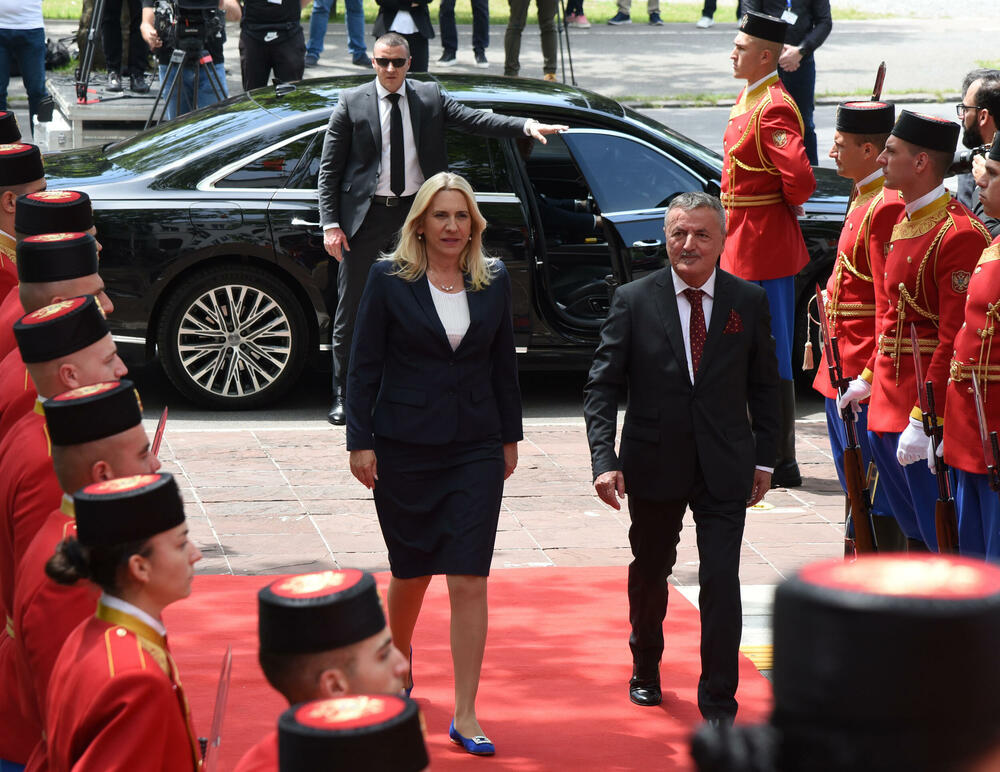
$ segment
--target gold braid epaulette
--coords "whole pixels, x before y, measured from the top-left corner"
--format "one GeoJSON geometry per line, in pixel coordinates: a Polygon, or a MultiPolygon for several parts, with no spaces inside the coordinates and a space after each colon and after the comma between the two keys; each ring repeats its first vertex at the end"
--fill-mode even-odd
{"type": "MultiPolygon", "coordinates": [[[[895,371],[896,385],[899,385],[900,355],[904,334],[904,324],[906,317],[906,306],[910,307],[919,315],[938,326],[940,316],[920,306],[917,301],[921,294],[924,272],[928,262],[936,251],[945,233],[954,226],[954,221],[949,218],[950,223],[940,228],[921,260],[917,272],[917,283],[912,296],[904,283],[900,282],[898,289],[900,294],[897,303],[897,318],[893,349],[895,362],[895,371]]],[[[914,222],[907,222],[906,225],[920,225],[926,220],[935,225],[947,217],[947,211],[943,210],[914,222]]],[[[897,229],[904,223],[899,223],[893,229],[893,240],[895,241],[897,229]]],[[[927,233],[932,229],[928,227],[922,230],[920,235],[927,233]]]]}

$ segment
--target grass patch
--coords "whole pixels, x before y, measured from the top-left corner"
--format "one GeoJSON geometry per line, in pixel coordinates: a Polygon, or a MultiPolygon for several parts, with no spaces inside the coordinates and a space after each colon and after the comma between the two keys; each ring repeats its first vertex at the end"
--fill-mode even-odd
{"type": "Polygon", "coordinates": [[[1000,69],[1000,59],[993,59],[989,60],[975,60],[975,64],[977,68],[1000,69]]]}
{"type": "MultiPolygon", "coordinates": [[[[955,91],[948,92],[939,90],[915,88],[909,89],[893,89],[888,92],[894,98],[899,96],[912,95],[931,96],[935,102],[945,102],[953,100],[955,96],[955,91]]],[[[871,97],[871,89],[859,89],[851,92],[823,92],[815,94],[817,98],[863,97],[867,99],[871,97]]]]}
{"type": "MultiPolygon", "coordinates": [[[[694,23],[700,16],[702,6],[700,2],[669,3],[660,7],[663,21],[678,23],[694,23]]],[[[50,19],[79,19],[81,11],[81,0],[42,0],[43,17],[50,19]]],[[[585,0],[584,9],[589,20],[595,24],[603,24],[617,13],[617,3],[613,0],[585,0]]],[[[854,9],[837,9],[834,14],[835,20],[858,20],[888,18],[890,14],[871,13],[854,9]]],[[[502,0],[492,0],[490,11],[490,24],[506,26],[509,16],[507,3],[502,0]]],[[[455,9],[457,24],[472,24],[470,0],[457,0],[455,9]]],[[[717,21],[735,21],[735,2],[721,2],[715,15],[717,21]]],[[[378,12],[378,7],[374,0],[364,0],[366,23],[373,24],[378,12]]],[[[646,23],[647,17],[644,5],[637,3],[633,7],[633,23],[646,23]]],[[[331,20],[342,23],[344,19],[344,0],[338,0],[336,15],[331,20]]],[[[536,10],[533,3],[529,9],[528,24],[537,24],[536,10]]],[[[304,22],[311,16],[311,4],[303,9],[302,18],[304,22]]],[[[437,24],[437,7],[432,5],[430,11],[433,22],[437,24]]]]}

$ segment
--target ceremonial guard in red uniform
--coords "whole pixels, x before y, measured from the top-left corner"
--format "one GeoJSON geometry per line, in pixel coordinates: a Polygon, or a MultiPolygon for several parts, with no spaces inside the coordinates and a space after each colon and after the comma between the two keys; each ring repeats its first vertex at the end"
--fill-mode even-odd
{"type": "Polygon", "coordinates": [[[721,269],[762,286],[767,292],[781,384],[781,418],[777,462],[772,478],[772,487],[802,485],[795,457],[795,394],[791,360],[795,313],[794,277],[810,260],[796,217],[796,209],[806,202],[815,189],[815,180],[803,143],[803,123],[795,102],[782,85],[777,72],[778,61],[787,28],[786,22],[757,12],[743,15],[732,54],[734,77],[748,81],[732,110],[723,141],[724,150],[721,199],[727,211],[727,239],[721,258],[721,269]]]}
{"type": "MultiPolygon", "coordinates": [[[[51,447],[41,402],[37,401],[34,408],[19,419],[0,443],[0,601],[6,622],[0,641],[0,683],[15,684],[13,670],[16,657],[9,636],[14,632],[11,619],[16,569],[28,546],[49,513],[59,505],[62,492],[52,466],[51,447]]],[[[45,307],[25,316],[15,327],[19,347],[39,394],[53,396],[75,387],[117,379],[125,375],[126,369],[117,356],[106,321],[94,297],[81,297],[45,307]]],[[[23,734],[0,734],[0,759],[24,764],[32,748],[23,746],[23,734]],[[8,750],[7,743],[16,746],[13,752],[8,750]]],[[[22,721],[15,689],[0,690],[0,726],[10,726],[9,721],[22,721]]]]}
{"type": "Polygon", "coordinates": [[[40,151],[36,146],[19,142],[0,144],[0,299],[4,298],[17,285],[18,279],[17,275],[14,230],[14,220],[17,198],[21,195],[46,189],[46,184],[40,151]]]}
{"type": "Polygon", "coordinates": [[[291,707],[279,718],[280,772],[314,772],[321,770],[352,772],[421,772],[429,768],[429,758],[424,740],[421,716],[416,702],[406,697],[372,694],[313,701],[291,707]]]}
{"type": "MultiPolygon", "coordinates": [[[[838,174],[854,181],[855,191],[839,241],[836,261],[825,291],[824,308],[830,332],[836,337],[843,373],[851,378],[864,370],[875,349],[876,336],[876,284],[872,277],[884,274],[884,251],[894,226],[904,213],[903,203],[897,191],[883,188],[884,176],[877,159],[894,124],[895,110],[892,104],[868,101],[842,103],[838,108],[833,145],[829,154],[836,162],[838,174]]],[[[812,386],[825,397],[827,424],[833,456],[842,488],[847,492],[843,459],[847,438],[838,402],[838,392],[831,386],[825,348],[812,386]]],[[[899,542],[898,530],[889,510],[883,487],[875,485],[871,512],[879,546],[899,542]]],[[[867,433],[868,405],[864,402],[855,418],[865,470],[872,459],[867,433]]],[[[877,286],[881,290],[881,277],[877,286]]]]}
{"type": "Polygon", "coordinates": [[[37,724],[36,747],[26,769],[36,772],[47,768],[42,737],[44,703],[52,667],[63,643],[75,627],[94,614],[97,598],[96,588],[86,582],[67,587],[56,583],[45,574],[45,565],[63,539],[76,536],[73,500],[69,493],[94,482],[121,477],[155,473],[161,464],[149,451],[149,441],[142,424],[141,403],[132,381],[124,380],[87,386],[67,392],[45,402],[46,423],[53,446],[54,467],[64,494],[59,508],[50,514],[30,544],[20,563],[15,590],[13,614],[16,648],[19,656],[18,689],[22,712],[37,724]]]}
{"type": "MultiPolygon", "coordinates": [[[[956,479],[955,494],[959,531],[959,546],[962,554],[1000,562],[1000,498],[991,487],[974,399],[972,380],[977,378],[983,402],[987,432],[1000,430],[1000,337],[994,350],[994,337],[1000,333],[997,323],[1000,318],[1000,236],[983,252],[969,282],[964,324],[956,335],[951,363],[944,428],[944,459],[953,471],[956,479]]],[[[979,182],[979,199],[987,216],[1000,219],[1000,134],[996,134],[986,160],[986,174],[979,182]]],[[[997,465],[991,454],[990,464],[997,465]]]]}
{"type": "Polygon", "coordinates": [[[881,487],[885,489],[891,509],[912,548],[937,550],[934,513],[938,487],[927,465],[914,463],[927,457],[928,438],[924,435],[911,344],[910,323],[916,326],[925,380],[933,381],[938,420],[945,419],[946,387],[955,336],[964,318],[966,293],[972,272],[988,240],[988,232],[969,210],[949,194],[942,184],[958,141],[959,127],[956,123],[903,110],[879,158],[885,172],[885,186],[899,191],[905,202],[906,217],[893,228],[882,277],[887,309],[881,320],[873,367],[852,382],[842,400],[844,404],[871,395],[868,427],[881,487]]]}
{"type": "MultiPolygon", "coordinates": [[[[370,574],[354,569],[305,574],[277,580],[259,592],[259,662],[269,683],[293,705],[306,701],[358,694],[401,694],[409,667],[406,659],[393,645],[374,580],[370,574]]],[[[245,754],[236,767],[236,772],[278,772],[278,734],[276,730],[266,736],[245,754]]]]}
{"type": "Polygon", "coordinates": [[[106,772],[112,770],[179,772],[201,768],[200,754],[178,668],[168,648],[161,613],[166,606],[189,595],[195,564],[202,554],[188,538],[182,502],[173,476],[165,473],[128,477],[92,484],[74,494],[77,537],[63,541],[46,568],[49,576],[61,583],[72,584],[86,578],[103,590],[95,615],[71,632],[53,667],[46,703],[46,734],[51,772],[106,772]]]}
{"type": "MultiPolygon", "coordinates": [[[[0,339],[4,325],[10,324],[10,335],[13,340],[13,323],[22,316],[47,305],[82,295],[95,295],[106,316],[114,309],[104,290],[104,285],[98,273],[98,244],[89,231],[93,231],[90,200],[85,194],[68,191],[44,191],[20,198],[16,217],[19,241],[17,248],[19,284],[18,291],[9,293],[0,306],[0,339]],[[71,228],[67,232],[34,234],[34,228],[50,228],[55,214],[71,228]],[[71,206],[59,205],[65,195],[74,197],[71,206]],[[19,312],[13,319],[6,318],[13,312],[19,312]],[[24,236],[23,226],[30,235],[24,236]]],[[[16,345],[14,349],[0,359],[0,440],[21,415],[30,410],[37,395],[16,345]]]]}
{"type": "MultiPolygon", "coordinates": [[[[57,230],[61,232],[82,232],[96,235],[90,200],[86,193],[64,190],[47,190],[18,197],[15,215],[15,237],[17,241],[17,269],[19,285],[27,281],[35,283],[53,283],[67,281],[75,276],[61,277],[56,271],[51,279],[30,269],[26,272],[21,264],[23,259],[20,244],[26,237],[52,233],[57,230]]],[[[25,308],[18,292],[9,292],[0,302],[0,361],[17,348],[12,329],[13,323],[25,313],[58,300],[82,294],[99,294],[95,291],[73,291],[64,286],[52,287],[47,294],[60,293],[40,302],[41,288],[27,294],[34,308],[25,308]]],[[[47,268],[56,268],[51,259],[47,268]]],[[[0,393],[3,389],[3,381],[0,377],[0,393]]]]}

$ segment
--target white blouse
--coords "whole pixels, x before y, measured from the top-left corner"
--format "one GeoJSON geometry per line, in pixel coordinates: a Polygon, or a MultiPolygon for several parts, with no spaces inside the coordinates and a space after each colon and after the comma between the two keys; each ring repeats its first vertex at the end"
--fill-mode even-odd
{"type": "Polygon", "coordinates": [[[469,327],[470,321],[468,302],[465,291],[454,293],[443,292],[428,280],[431,293],[432,300],[453,351],[457,349],[469,327]]]}

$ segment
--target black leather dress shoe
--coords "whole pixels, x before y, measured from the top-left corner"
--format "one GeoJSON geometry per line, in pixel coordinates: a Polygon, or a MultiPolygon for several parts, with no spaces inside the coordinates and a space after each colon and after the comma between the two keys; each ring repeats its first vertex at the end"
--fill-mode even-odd
{"type": "Polygon", "coordinates": [[[334,398],[332,406],[328,414],[328,420],[330,424],[340,426],[345,425],[346,421],[344,397],[338,393],[334,398]]]}
{"type": "Polygon", "coordinates": [[[662,700],[661,688],[658,681],[639,681],[634,679],[629,682],[629,697],[632,703],[642,706],[655,706],[660,704],[662,700]]]}

